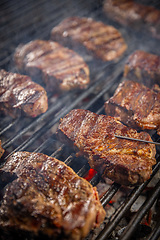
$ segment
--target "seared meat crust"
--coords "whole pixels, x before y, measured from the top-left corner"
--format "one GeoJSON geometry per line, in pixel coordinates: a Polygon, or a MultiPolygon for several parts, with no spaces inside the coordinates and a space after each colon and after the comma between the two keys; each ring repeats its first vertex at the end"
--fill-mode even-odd
{"type": "Polygon", "coordinates": [[[124,73],[124,77],[128,79],[142,83],[148,87],[152,87],[155,84],[159,84],[160,86],[160,56],[155,55],[141,50],[137,50],[134,52],[129,57],[125,65],[124,73]]]}
{"type": "Polygon", "coordinates": [[[159,133],[160,121],[160,89],[154,85],[154,89],[150,89],[142,84],[133,81],[127,80],[119,84],[119,85],[115,93],[105,104],[105,111],[107,115],[113,116],[117,117],[120,121],[124,123],[128,126],[133,127],[139,129],[146,129],[150,130],[153,129],[158,130],[158,134],[159,133]]]}
{"type": "Polygon", "coordinates": [[[152,34],[152,36],[159,39],[160,37],[160,27],[159,29],[160,23],[160,10],[157,9],[151,6],[144,5],[136,2],[132,0],[105,0],[103,8],[105,13],[107,17],[109,17],[114,20],[123,25],[133,27],[138,30],[146,29],[148,32],[152,34]]]}
{"type": "Polygon", "coordinates": [[[135,185],[140,184],[150,178],[152,171],[152,166],[156,163],[155,156],[156,152],[154,144],[143,143],[121,139],[119,139],[114,136],[115,134],[125,136],[152,141],[150,136],[148,133],[142,132],[139,133],[135,130],[127,127],[118,121],[116,118],[108,116],[102,115],[98,115],[87,110],[76,109],[69,112],[63,119],[62,118],[57,131],[57,135],[60,141],[68,143],[73,143],[76,148],[87,158],[91,167],[99,172],[103,177],[107,177],[118,183],[125,185],[135,185]]]}
{"type": "Polygon", "coordinates": [[[82,89],[86,88],[90,81],[89,76],[89,69],[87,65],[82,58],[78,54],[71,50],[62,46],[58,43],[50,41],[35,40],[23,45],[19,45],[16,50],[14,56],[14,60],[17,67],[19,71],[26,73],[35,79],[40,78],[46,85],[47,90],[51,92],[57,92],[58,90],[63,91],[67,91],[76,88],[82,89]]]}
{"type": "Polygon", "coordinates": [[[21,113],[22,112],[31,117],[35,117],[45,112],[48,108],[48,101],[47,94],[44,88],[38,84],[32,81],[31,78],[25,75],[21,75],[16,73],[7,72],[4,70],[0,70],[0,110],[7,114],[12,115],[10,116],[15,117],[21,113]]]}
{"type": "Polygon", "coordinates": [[[79,240],[86,236],[91,229],[98,226],[104,220],[105,212],[99,200],[96,188],[84,179],[79,177],[73,170],[62,162],[56,159],[40,153],[18,152],[11,155],[1,170],[3,178],[5,182],[5,186],[0,208],[0,227],[7,230],[12,229],[19,231],[20,230],[26,231],[34,236],[40,236],[43,234],[53,239],[60,239],[79,240]],[[5,172],[7,176],[10,174],[10,178],[8,177],[8,184],[6,184],[5,172]],[[17,177],[13,176],[14,173],[17,177]]]}
{"type": "Polygon", "coordinates": [[[90,18],[71,17],[64,20],[51,30],[51,39],[59,42],[69,47],[77,50],[83,48],[83,47],[90,53],[104,61],[116,60],[120,58],[126,50],[127,46],[121,34],[118,30],[111,26],[105,24],[101,22],[97,22],[90,18]]]}

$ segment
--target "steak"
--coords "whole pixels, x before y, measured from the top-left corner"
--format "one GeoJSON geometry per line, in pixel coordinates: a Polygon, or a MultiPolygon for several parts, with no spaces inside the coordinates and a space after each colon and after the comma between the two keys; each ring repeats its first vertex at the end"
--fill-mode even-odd
{"type": "Polygon", "coordinates": [[[160,88],[156,85],[151,89],[137,82],[127,80],[120,83],[115,93],[105,104],[105,111],[107,115],[114,116],[118,118],[118,120],[122,122],[128,126],[143,130],[145,129],[150,130],[154,129],[157,130],[157,133],[160,134],[160,88]]]}
{"type": "Polygon", "coordinates": [[[0,158],[1,158],[4,152],[4,150],[1,145],[1,139],[0,142],[0,158]]]}
{"type": "Polygon", "coordinates": [[[41,237],[42,234],[50,239],[60,239],[79,240],[86,236],[93,227],[98,227],[105,217],[105,211],[100,202],[96,188],[84,179],[80,177],[69,167],[64,163],[52,157],[50,157],[41,153],[17,152],[9,157],[5,165],[0,169],[1,173],[0,175],[3,188],[3,193],[0,208],[0,228],[6,232],[15,230],[16,232],[23,231],[28,233],[33,237],[41,237]]]}
{"type": "Polygon", "coordinates": [[[67,46],[76,50],[80,52],[85,49],[87,53],[91,54],[96,57],[104,61],[116,60],[120,58],[126,50],[127,46],[120,32],[115,28],[109,25],[107,25],[101,22],[98,22],[90,18],[70,17],[64,20],[51,30],[51,39],[67,46]]]}
{"type": "Polygon", "coordinates": [[[124,77],[130,80],[136,81],[142,83],[148,87],[150,88],[154,85],[152,84],[159,84],[160,86],[160,56],[155,55],[141,50],[137,50],[131,54],[127,60],[125,65],[124,72],[124,77]]]}
{"type": "Polygon", "coordinates": [[[149,179],[152,172],[152,166],[156,163],[155,156],[156,152],[155,145],[147,143],[141,143],[139,142],[116,138],[115,134],[134,138],[147,140],[152,141],[150,135],[144,131],[139,133],[135,130],[128,127],[124,125],[115,118],[110,116],[103,115],[99,115],[90,111],[81,109],[74,109],[65,116],[60,122],[57,132],[57,136],[59,140],[65,143],[69,144],[73,144],[76,148],[81,153],[88,159],[90,166],[102,175],[102,177],[107,177],[116,182],[125,185],[129,185],[131,186],[140,184],[149,179]]]}
{"type": "Polygon", "coordinates": [[[25,75],[23,75],[16,73],[7,72],[4,70],[0,70],[0,111],[4,112],[7,116],[7,114],[13,117],[15,117],[23,113],[30,117],[35,117],[45,112],[48,108],[48,101],[47,94],[44,88],[38,84],[32,81],[30,77],[25,75]]]}
{"type": "Polygon", "coordinates": [[[16,50],[14,56],[14,60],[17,67],[19,71],[26,73],[31,76],[34,80],[41,79],[41,81],[45,83],[47,91],[53,92],[62,91],[68,91],[72,89],[77,88],[83,89],[87,87],[89,83],[89,69],[87,65],[82,58],[78,54],[71,50],[62,46],[58,43],[51,41],[35,40],[23,45],[19,45],[16,50]]]}
{"type": "Polygon", "coordinates": [[[135,30],[140,30],[145,29],[146,32],[152,34],[152,36],[159,39],[160,37],[160,10],[155,8],[151,6],[143,5],[145,4],[138,3],[132,0],[105,0],[104,2],[103,9],[106,16],[119,23],[126,26],[135,28],[135,30]]]}

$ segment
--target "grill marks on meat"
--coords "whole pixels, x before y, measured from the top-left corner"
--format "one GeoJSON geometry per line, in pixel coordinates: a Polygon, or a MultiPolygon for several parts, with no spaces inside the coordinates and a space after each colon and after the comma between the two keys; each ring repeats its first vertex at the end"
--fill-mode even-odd
{"type": "Polygon", "coordinates": [[[16,117],[21,112],[22,112],[31,117],[35,117],[45,112],[48,108],[48,101],[47,94],[44,88],[38,84],[32,81],[30,77],[23,75],[22,75],[15,73],[11,73],[7,72],[4,70],[0,70],[0,110],[7,114],[11,115],[12,117],[16,117]]]}
{"type": "Polygon", "coordinates": [[[19,71],[25,72],[31,76],[35,79],[38,77],[44,81],[46,85],[47,91],[67,91],[76,88],[82,89],[86,88],[90,81],[89,76],[89,69],[87,65],[82,58],[78,54],[71,50],[62,46],[58,43],[50,41],[36,40],[28,43],[24,45],[20,45],[16,50],[14,57],[15,63],[19,71]]]}
{"type": "Polygon", "coordinates": [[[154,83],[155,84],[159,84],[160,86],[160,56],[155,55],[141,50],[137,50],[130,55],[126,63],[124,71],[124,77],[128,78],[128,79],[142,83],[148,87],[152,87],[154,83]]]}
{"type": "Polygon", "coordinates": [[[152,166],[156,163],[155,156],[156,152],[154,144],[142,143],[121,139],[119,139],[114,136],[115,134],[125,136],[152,141],[148,133],[144,132],[138,133],[136,130],[129,128],[118,121],[116,118],[108,116],[102,115],[98,115],[87,110],[78,109],[74,109],[63,118],[60,123],[57,131],[57,135],[60,141],[65,142],[70,144],[72,142],[79,151],[84,154],[88,160],[91,167],[99,172],[103,177],[107,177],[121,184],[126,185],[135,185],[140,184],[150,178],[152,171],[152,166]]]}
{"type": "Polygon", "coordinates": [[[121,82],[114,94],[105,104],[105,111],[107,115],[114,116],[118,118],[122,122],[131,127],[145,129],[156,129],[158,134],[160,133],[160,88],[156,85],[152,90],[142,84],[129,80],[121,82]]]}
{"type": "Polygon", "coordinates": [[[151,32],[153,37],[160,38],[160,10],[154,8],[154,7],[141,4],[136,2],[132,0],[106,0],[103,7],[104,11],[105,12],[107,17],[109,17],[114,20],[123,25],[130,26],[140,30],[145,28],[148,32],[151,32]]]}
{"type": "Polygon", "coordinates": [[[126,50],[127,46],[121,34],[118,30],[111,26],[105,24],[101,22],[97,22],[90,18],[71,17],[64,20],[58,25],[52,29],[51,34],[51,39],[57,41],[74,49],[78,50],[84,48],[90,53],[104,61],[108,61],[115,60],[122,56],[126,50]]]}
{"type": "Polygon", "coordinates": [[[96,188],[84,179],[79,177],[73,170],[62,162],[56,159],[40,153],[18,152],[10,156],[1,170],[3,172],[3,176],[8,173],[17,175],[17,178],[12,178],[12,182],[8,178],[8,183],[5,188],[0,208],[0,226],[4,229],[10,229],[22,230],[37,235],[43,234],[55,239],[72,239],[79,240],[86,236],[93,227],[97,227],[104,220],[105,212],[99,200],[96,188]]]}

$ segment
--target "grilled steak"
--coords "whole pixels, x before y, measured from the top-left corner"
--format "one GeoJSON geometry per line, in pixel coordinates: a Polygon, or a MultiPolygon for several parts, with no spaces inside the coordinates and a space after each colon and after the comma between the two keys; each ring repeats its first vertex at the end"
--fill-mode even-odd
{"type": "Polygon", "coordinates": [[[47,94],[44,88],[38,84],[32,81],[31,78],[25,75],[21,75],[16,73],[7,72],[4,70],[0,70],[0,110],[7,114],[12,115],[10,116],[15,117],[18,115],[22,112],[31,117],[35,117],[42,113],[43,113],[47,110],[48,106],[48,101],[47,94]]]}
{"type": "Polygon", "coordinates": [[[103,8],[106,15],[107,16],[121,24],[126,26],[133,27],[138,30],[140,30],[144,29],[149,33],[151,33],[153,37],[160,38],[160,10],[154,8],[154,7],[141,4],[136,2],[132,0],[105,0],[103,8]]]}
{"type": "Polygon", "coordinates": [[[0,142],[0,158],[1,158],[4,152],[4,150],[1,145],[1,139],[0,142]]]}
{"type": "Polygon", "coordinates": [[[107,115],[113,116],[117,117],[120,121],[124,123],[128,126],[133,127],[139,129],[146,129],[151,130],[149,129],[154,129],[158,130],[158,135],[160,132],[160,90],[158,87],[153,89],[150,89],[142,84],[132,81],[128,80],[121,82],[115,93],[105,104],[105,111],[107,115]]]}
{"type": "Polygon", "coordinates": [[[96,188],[84,179],[79,177],[73,170],[62,162],[52,157],[47,156],[41,153],[17,152],[10,156],[6,163],[0,171],[5,183],[4,191],[0,207],[0,227],[7,230],[10,229],[23,230],[28,232],[35,236],[41,236],[42,233],[52,239],[60,239],[79,240],[86,236],[91,229],[98,226],[104,220],[105,212],[100,202],[96,188]],[[8,183],[6,183],[6,174],[8,177],[8,183]],[[14,173],[16,176],[12,177],[14,173]]]}
{"type": "Polygon", "coordinates": [[[64,20],[57,26],[52,29],[51,34],[51,39],[57,41],[78,51],[78,48],[80,51],[85,49],[89,53],[90,53],[104,61],[116,60],[120,58],[126,50],[127,46],[121,34],[118,30],[111,26],[105,24],[101,22],[97,22],[90,18],[71,17],[64,20]]]}
{"type": "Polygon", "coordinates": [[[160,86],[160,56],[154,55],[141,50],[138,50],[129,56],[129,57],[126,63],[124,71],[124,77],[128,78],[128,79],[142,83],[148,87],[152,87],[154,83],[155,84],[159,84],[160,86]]]}
{"type": "Polygon", "coordinates": [[[19,71],[25,72],[35,79],[40,78],[46,85],[47,90],[53,92],[57,92],[58,90],[63,91],[67,91],[75,88],[79,88],[83,89],[86,88],[89,82],[89,69],[87,65],[82,58],[78,54],[71,50],[62,46],[56,42],[48,41],[36,40],[28,43],[24,45],[20,45],[16,50],[14,57],[15,63],[19,71]]]}
{"type": "Polygon", "coordinates": [[[114,136],[115,134],[125,136],[131,137],[139,139],[152,140],[149,134],[145,132],[141,132],[139,133],[135,130],[127,127],[120,122],[115,118],[110,116],[103,115],[99,115],[86,110],[79,109],[75,109],[68,113],[61,121],[58,128],[57,133],[59,140],[68,144],[73,143],[76,148],[88,159],[90,166],[101,174],[102,174],[102,177],[107,177],[121,184],[126,185],[136,185],[141,183],[147,180],[152,172],[152,166],[156,163],[155,156],[155,147],[153,144],[143,143],[121,139],[119,139],[114,136]]]}

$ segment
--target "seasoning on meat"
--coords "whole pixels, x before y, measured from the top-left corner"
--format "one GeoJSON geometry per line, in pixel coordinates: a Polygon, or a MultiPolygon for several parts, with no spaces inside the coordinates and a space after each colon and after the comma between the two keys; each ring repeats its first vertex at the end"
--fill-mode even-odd
{"type": "Polygon", "coordinates": [[[33,236],[40,237],[42,234],[50,239],[60,239],[79,240],[86,236],[92,228],[97,227],[103,222],[105,215],[105,211],[100,202],[96,188],[84,179],[78,176],[72,169],[62,162],[52,157],[40,153],[18,152],[11,155],[1,170],[2,174],[0,176],[4,176],[5,186],[0,207],[0,227],[3,229],[10,230],[25,231],[33,236]],[[8,176],[8,184],[7,182],[7,178],[5,176],[8,176]]]}
{"type": "Polygon", "coordinates": [[[57,41],[78,51],[81,52],[81,49],[85,49],[88,52],[92,54],[96,57],[104,61],[116,60],[120,58],[126,50],[127,46],[120,32],[115,28],[109,25],[107,25],[99,21],[98,22],[90,18],[71,17],[64,20],[51,30],[51,39],[57,41]]]}
{"type": "Polygon", "coordinates": [[[137,82],[127,80],[120,83],[115,93],[105,104],[105,111],[107,115],[114,116],[118,118],[118,120],[122,122],[128,126],[143,130],[146,129],[150,130],[153,129],[157,130],[158,135],[160,132],[160,88],[156,85],[151,89],[137,82]]]}
{"type": "Polygon", "coordinates": [[[152,167],[156,162],[155,156],[156,152],[154,144],[147,143],[143,143],[122,139],[116,138],[115,135],[125,136],[152,141],[150,136],[147,132],[142,132],[138,133],[135,129],[132,129],[124,125],[115,118],[110,116],[103,115],[99,115],[90,111],[81,109],[74,109],[65,116],[61,121],[58,128],[57,133],[59,140],[68,144],[73,143],[76,148],[87,158],[91,167],[100,173],[103,177],[107,177],[118,183],[125,185],[136,185],[140,184],[149,179],[152,172],[152,167]]]}
{"type": "Polygon", "coordinates": [[[4,150],[1,145],[1,139],[0,142],[0,158],[1,158],[4,152],[4,150]]]}
{"type": "Polygon", "coordinates": [[[160,10],[155,8],[154,7],[145,5],[132,0],[105,0],[103,7],[105,15],[121,24],[126,26],[133,27],[138,30],[144,30],[144,29],[149,33],[151,33],[153,37],[158,38],[160,38],[160,10]]]}
{"type": "Polygon", "coordinates": [[[46,84],[47,90],[51,92],[57,92],[58,90],[63,91],[68,91],[77,88],[83,89],[87,87],[90,81],[89,76],[89,68],[85,62],[84,62],[83,58],[73,51],[69,49],[62,46],[58,43],[50,41],[35,40],[23,45],[17,47],[14,57],[15,63],[19,71],[24,72],[31,76],[34,79],[39,79],[46,84]]]}
{"type": "Polygon", "coordinates": [[[160,86],[160,56],[155,55],[141,50],[137,50],[131,54],[127,60],[124,70],[124,77],[130,80],[136,81],[142,83],[148,87],[152,87],[155,84],[159,84],[160,86]]]}
{"type": "Polygon", "coordinates": [[[13,116],[11,117],[15,117],[18,115],[22,112],[31,117],[35,117],[45,112],[48,108],[48,101],[47,94],[44,88],[38,84],[32,81],[31,78],[25,75],[21,75],[17,73],[6,72],[5,70],[0,70],[0,111],[2,111],[6,114],[13,116]]]}

